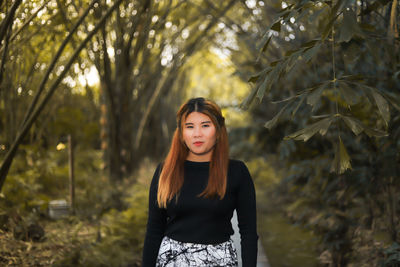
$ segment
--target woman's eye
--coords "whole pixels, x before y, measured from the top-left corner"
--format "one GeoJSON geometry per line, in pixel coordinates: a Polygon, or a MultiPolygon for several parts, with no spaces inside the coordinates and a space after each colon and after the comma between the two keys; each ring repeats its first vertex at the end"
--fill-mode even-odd
{"type": "Polygon", "coordinates": [[[205,125],[202,126],[204,127],[209,127],[210,125],[209,124],[205,124],[205,125]]]}

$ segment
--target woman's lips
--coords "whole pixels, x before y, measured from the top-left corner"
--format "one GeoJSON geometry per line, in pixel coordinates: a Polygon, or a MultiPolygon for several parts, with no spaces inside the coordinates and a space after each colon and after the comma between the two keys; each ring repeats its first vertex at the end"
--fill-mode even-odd
{"type": "Polygon", "coordinates": [[[195,142],[194,145],[197,146],[201,146],[204,142],[195,142]]]}

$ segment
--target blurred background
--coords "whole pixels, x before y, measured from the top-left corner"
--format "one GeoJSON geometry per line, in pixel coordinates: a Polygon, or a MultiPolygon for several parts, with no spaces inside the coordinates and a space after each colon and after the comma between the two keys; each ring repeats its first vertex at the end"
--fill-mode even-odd
{"type": "Polygon", "coordinates": [[[400,75],[399,0],[329,0],[276,1],[234,0],[220,1],[198,0],[29,0],[0,1],[0,266],[140,266],[147,215],[148,188],[156,165],[165,157],[176,124],[175,112],[188,98],[201,96],[212,99],[222,107],[229,133],[231,157],[245,161],[253,177],[257,191],[258,229],[263,249],[271,266],[400,266],[400,216],[400,75]]]}

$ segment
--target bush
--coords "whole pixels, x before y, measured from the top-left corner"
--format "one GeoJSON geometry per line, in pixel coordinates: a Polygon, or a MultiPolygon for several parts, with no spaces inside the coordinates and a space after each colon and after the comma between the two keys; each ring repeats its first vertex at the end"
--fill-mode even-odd
{"type": "Polygon", "coordinates": [[[66,265],[70,264],[76,266],[140,266],[141,256],[146,228],[147,218],[148,192],[151,179],[155,168],[155,164],[145,161],[138,172],[134,175],[130,181],[126,181],[118,186],[118,190],[122,195],[122,200],[127,208],[121,211],[114,209],[106,211],[99,222],[99,229],[96,242],[89,245],[84,245],[65,255],[64,259],[57,265],[66,265]]]}

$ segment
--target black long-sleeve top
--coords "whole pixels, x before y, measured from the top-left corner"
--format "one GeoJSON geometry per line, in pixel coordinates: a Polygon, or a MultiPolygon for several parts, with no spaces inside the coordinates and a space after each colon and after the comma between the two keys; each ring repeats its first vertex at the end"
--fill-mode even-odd
{"type": "Polygon", "coordinates": [[[142,267],[154,267],[163,236],[167,236],[177,241],[204,244],[216,244],[228,241],[234,232],[231,223],[233,211],[237,209],[239,231],[241,238],[242,266],[249,267],[256,266],[257,258],[257,243],[258,237],[256,227],[256,206],[254,184],[247,168],[243,162],[236,160],[229,160],[226,193],[224,199],[197,197],[206,188],[209,172],[209,162],[200,162],[184,161],[184,182],[177,200],[175,198],[167,204],[167,208],[159,208],[157,202],[157,195],[159,175],[161,171],[161,164],[157,167],[151,183],[149,195],[149,210],[146,235],[144,245],[142,263],[142,267]]]}

